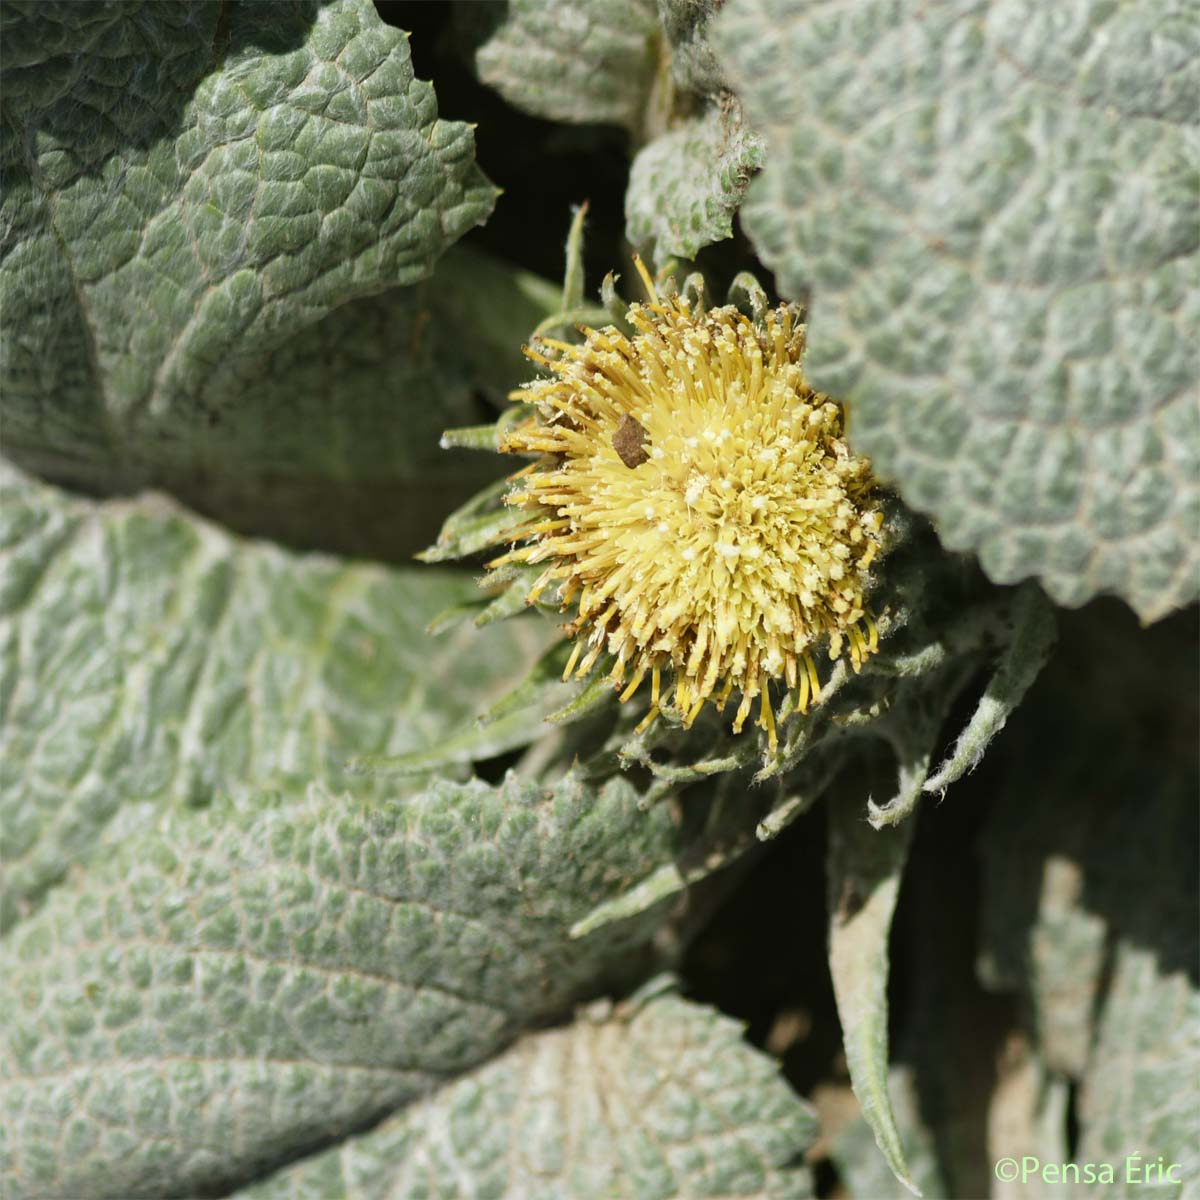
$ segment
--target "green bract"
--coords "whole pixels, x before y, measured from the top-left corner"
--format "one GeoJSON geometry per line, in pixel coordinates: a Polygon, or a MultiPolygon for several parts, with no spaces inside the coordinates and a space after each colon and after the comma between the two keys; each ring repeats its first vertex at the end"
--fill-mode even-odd
{"type": "Polygon", "coordinates": [[[455,12],[467,53],[478,76],[516,106],[538,116],[572,123],[607,122],[623,125],[636,134],[643,126],[645,107],[658,70],[658,31],[653,0],[595,0],[585,5],[563,4],[553,0],[513,0],[504,6],[465,5],[455,12]]]}
{"type": "Polygon", "coordinates": [[[732,236],[732,218],[743,197],[749,176],[763,163],[762,140],[744,125],[739,105],[730,99],[649,143],[633,161],[625,202],[627,236],[653,260],[665,260],[673,255],[692,259],[701,247],[732,236]]]}

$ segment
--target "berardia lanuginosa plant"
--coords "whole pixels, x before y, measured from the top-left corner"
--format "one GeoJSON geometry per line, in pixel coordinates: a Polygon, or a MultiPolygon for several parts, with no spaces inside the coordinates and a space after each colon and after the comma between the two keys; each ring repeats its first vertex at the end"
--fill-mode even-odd
{"type": "Polygon", "coordinates": [[[1197,224],[1200,13],[1185,1],[509,0],[504,4],[356,0],[71,4],[0,0],[0,1177],[0,1199],[528,1199],[995,1195],[994,1167],[1042,1161],[1069,1190],[1074,1165],[1156,1164],[1165,1194],[1191,1196],[1200,1177],[1200,993],[1196,980],[1195,609],[1200,577],[1197,224]],[[560,232],[577,204],[560,285],[560,232]]]}

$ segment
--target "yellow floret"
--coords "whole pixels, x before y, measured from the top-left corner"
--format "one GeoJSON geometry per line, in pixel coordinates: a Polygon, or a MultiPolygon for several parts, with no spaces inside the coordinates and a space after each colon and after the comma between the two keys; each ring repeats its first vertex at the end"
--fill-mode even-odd
{"type": "Polygon", "coordinates": [[[553,372],[513,394],[535,413],[506,436],[502,451],[542,456],[533,469],[519,473],[509,503],[527,508],[535,519],[521,530],[522,543],[496,562],[547,563],[529,598],[559,583],[564,608],[575,607],[568,633],[577,640],[565,677],[590,674],[604,655],[612,658],[608,674],[625,702],[652,673],[651,721],[662,703],[661,673],[669,668],[675,709],[689,726],[709,700],[720,710],[735,689],[741,696],[732,727],[739,732],[759,696],[759,722],[774,747],[776,736],[769,682],[777,679],[793,691],[801,712],[821,697],[813,651],[824,641],[832,659],[847,649],[855,671],[877,647],[877,631],[863,600],[870,566],[881,549],[882,515],[868,461],[851,453],[843,437],[843,410],[808,386],[802,370],[804,335],[786,306],[767,313],[760,327],[732,307],[694,313],[683,298],[659,299],[644,271],[652,301],[630,306],[631,338],[614,329],[585,330],[585,343],[542,342],[553,358],[532,349],[530,356],[553,372]]]}

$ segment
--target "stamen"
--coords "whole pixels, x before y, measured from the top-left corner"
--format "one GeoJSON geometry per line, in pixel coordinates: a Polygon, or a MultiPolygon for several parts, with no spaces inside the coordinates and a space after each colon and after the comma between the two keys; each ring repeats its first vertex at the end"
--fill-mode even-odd
{"type": "Polygon", "coordinates": [[[810,654],[805,653],[804,660],[809,680],[812,702],[817,703],[821,698],[821,687],[815,664],[810,654]]]}
{"type": "Polygon", "coordinates": [[[562,676],[562,682],[568,681],[573,671],[584,646],[584,642],[576,642],[573,648],[562,676]]]}
{"type": "Polygon", "coordinates": [[[768,733],[768,744],[771,752],[775,751],[778,743],[773,711],[769,697],[769,685],[764,685],[761,695],[760,725],[768,733]]]}
{"type": "Polygon", "coordinates": [[[647,668],[642,665],[637,671],[628,685],[620,695],[618,700],[622,703],[628,701],[637,691],[645,676],[647,668]]]}
{"type": "Polygon", "coordinates": [[[639,734],[645,731],[656,719],[660,714],[660,710],[656,704],[648,712],[641,722],[635,727],[634,734],[639,734]]]}
{"type": "Polygon", "coordinates": [[[800,674],[797,690],[796,708],[802,714],[807,714],[810,694],[809,674],[805,671],[800,674]]]}
{"type": "Polygon", "coordinates": [[[635,253],[633,257],[634,265],[643,283],[648,297],[657,305],[660,301],[654,281],[640,256],[635,253]]]}

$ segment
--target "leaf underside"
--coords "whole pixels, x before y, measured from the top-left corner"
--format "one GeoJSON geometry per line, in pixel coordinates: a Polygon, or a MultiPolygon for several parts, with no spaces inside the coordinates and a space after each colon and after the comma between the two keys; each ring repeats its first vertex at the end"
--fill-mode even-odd
{"type": "MultiPolygon", "coordinates": [[[[72,867],[165,811],[203,807],[230,795],[319,784],[336,790],[352,786],[359,797],[394,796],[397,781],[355,777],[346,770],[349,758],[417,750],[456,729],[521,676],[545,640],[546,630],[522,621],[489,631],[465,629],[428,642],[423,628],[438,612],[476,592],[470,576],[420,568],[393,570],[316,556],[297,556],[263,543],[242,542],[156,498],[97,506],[65,495],[0,466],[0,828],[0,929],[9,925],[72,867]],[[469,679],[472,686],[445,687],[445,681],[469,679]]],[[[505,748],[481,742],[480,758],[505,748]]]]}
{"type": "Polygon", "coordinates": [[[433,1196],[453,1200],[487,1194],[500,1200],[586,1200],[617,1197],[640,1200],[698,1195],[801,1200],[814,1194],[803,1154],[818,1133],[812,1113],[781,1081],[773,1064],[744,1043],[734,1022],[673,995],[661,995],[608,1015],[586,1012],[567,1028],[528,1036],[503,1055],[369,1133],[289,1169],[237,1196],[237,1200],[381,1200],[391,1197],[433,1196]]]}
{"type": "Polygon", "coordinates": [[[319,1140],[340,1138],[418,1098],[499,1051],[523,1029],[559,1015],[607,974],[638,969],[637,950],[666,916],[664,904],[579,939],[569,932],[589,912],[672,854],[673,830],[664,808],[647,815],[624,779],[596,789],[569,778],[547,790],[511,781],[497,787],[436,781],[401,800],[368,799],[311,788],[219,804],[210,812],[166,812],[59,887],[0,941],[0,999],[8,1016],[0,1040],[0,1108],[6,1115],[0,1170],[16,1195],[122,1197],[194,1194],[237,1186],[299,1156],[319,1140]]]}

